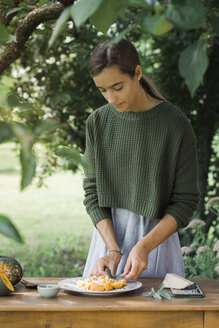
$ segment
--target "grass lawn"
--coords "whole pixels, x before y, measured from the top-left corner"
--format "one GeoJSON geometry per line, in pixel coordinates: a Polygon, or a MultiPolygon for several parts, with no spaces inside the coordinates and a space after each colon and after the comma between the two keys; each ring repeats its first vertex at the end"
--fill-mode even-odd
{"type": "Polygon", "coordinates": [[[21,193],[19,189],[20,181],[19,166],[19,162],[11,144],[2,144],[0,147],[0,197],[1,201],[0,206],[0,213],[9,216],[22,235],[25,241],[24,246],[12,240],[1,235],[0,254],[17,258],[23,267],[25,276],[70,276],[81,275],[85,261],[93,229],[92,223],[86,212],[83,202],[83,193],[82,185],[83,173],[80,172],[74,175],[70,172],[59,172],[46,179],[46,183],[47,187],[38,188],[34,182],[21,193]]]}

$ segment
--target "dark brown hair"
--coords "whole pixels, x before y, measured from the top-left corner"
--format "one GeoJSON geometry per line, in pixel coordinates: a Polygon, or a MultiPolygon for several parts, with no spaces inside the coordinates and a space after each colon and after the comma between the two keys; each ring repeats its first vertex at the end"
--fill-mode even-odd
{"type": "MultiPolygon", "coordinates": [[[[118,43],[107,46],[107,45],[111,39],[107,39],[100,42],[94,49],[90,59],[89,66],[89,71],[92,77],[94,77],[100,73],[104,68],[116,65],[120,68],[121,72],[128,74],[132,79],[135,74],[135,70],[137,65],[141,65],[139,57],[136,49],[132,43],[125,39],[121,39],[118,43]]],[[[140,82],[144,90],[152,97],[160,100],[164,100],[164,98],[159,92],[152,81],[145,75],[143,75],[140,82]]]]}

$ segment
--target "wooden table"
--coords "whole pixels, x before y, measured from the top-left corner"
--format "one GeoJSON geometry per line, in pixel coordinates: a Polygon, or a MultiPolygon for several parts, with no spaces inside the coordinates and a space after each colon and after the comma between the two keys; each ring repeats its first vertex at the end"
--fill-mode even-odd
{"type": "MultiPolygon", "coordinates": [[[[160,301],[154,299],[150,297],[143,297],[141,292],[148,291],[153,287],[157,288],[164,279],[139,279],[144,284],[141,288],[135,291],[114,296],[103,297],[91,296],[87,296],[80,294],[70,294],[60,291],[57,297],[48,299],[42,298],[38,293],[36,289],[32,290],[21,286],[15,290],[16,292],[8,296],[0,297],[0,328],[36,328],[40,327],[49,328],[105,328],[109,327],[112,328],[124,327],[129,328],[193,328],[219,328],[219,280],[198,279],[196,280],[204,292],[206,296],[205,298],[173,298],[169,301],[164,299],[160,301]]],[[[55,283],[64,278],[25,278],[25,280],[38,283],[55,283]]]]}

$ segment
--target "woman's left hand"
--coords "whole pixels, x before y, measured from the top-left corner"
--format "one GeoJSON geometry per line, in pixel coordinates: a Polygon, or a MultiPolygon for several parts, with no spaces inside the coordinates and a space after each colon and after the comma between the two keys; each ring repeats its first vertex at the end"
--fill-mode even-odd
{"type": "Polygon", "coordinates": [[[148,265],[148,254],[149,254],[140,242],[138,242],[132,249],[129,255],[124,269],[123,278],[127,280],[133,280],[137,279],[142,272],[147,269],[148,265]]]}

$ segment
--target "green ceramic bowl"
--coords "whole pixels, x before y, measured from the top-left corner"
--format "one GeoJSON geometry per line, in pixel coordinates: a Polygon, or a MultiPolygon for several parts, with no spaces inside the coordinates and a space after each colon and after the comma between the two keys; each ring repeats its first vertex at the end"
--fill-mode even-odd
{"type": "Polygon", "coordinates": [[[42,285],[38,285],[37,288],[39,293],[42,297],[49,298],[57,296],[58,293],[60,289],[58,285],[52,284],[40,284],[42,285]]]}

